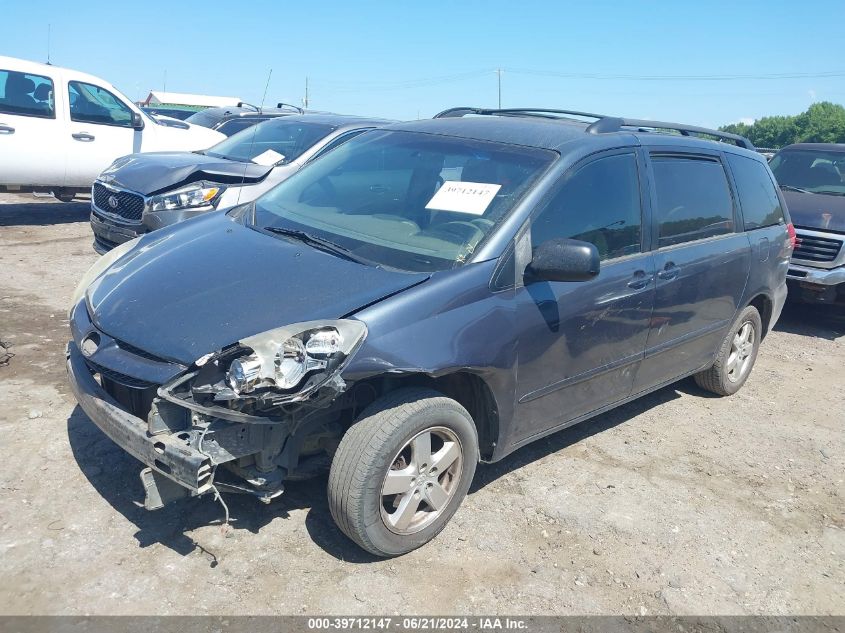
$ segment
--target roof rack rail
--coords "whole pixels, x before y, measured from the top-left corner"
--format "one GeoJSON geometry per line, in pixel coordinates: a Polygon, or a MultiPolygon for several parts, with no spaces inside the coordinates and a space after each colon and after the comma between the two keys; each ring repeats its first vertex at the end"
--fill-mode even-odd
{"type": "Polygon", "coordinates": [[[606,115],[597,114],[578,111],[554,109],[532,108],[520,108],[492,109],[468,107],[455,107],[443,111],[435,115],[433,118],[457,118],[465,116],[469,114],[486,115],[523,115],[553,118],[548,115],[557,115],[561,114],[566,115],[600,119],[606,118],[606,115]]]}
{"type": "Polygon", "coordinates": [[[260,111],[258,107],[254,105],[244,101],[239,101],[236,106],[236,107],[241,108],[245,108],[252,109],[257,112],[260,111]]]}
{"type": "Polygon", "coordinates": [[[282,102],[278,102],[275,107],[279,109],[286,108],[290,108],[296,110],[300,114],[304,114],[305,110],[300,107],[295,105],[282,102]]]}
{"type": "Polygon", "coordinates": [[[556,115],[563,115],[583,117],[597,119],[587,129],[587,133],[596,134],[622,131],[625,128],[635,128],[640,131],[663,130],[675,131],[684,136],[688,136],[692,134],[712,136],[725,141],[729,141],[740,147],[751,150],[755,149],[750,140],[739,135],[707,128],[681,124],[639,119],[624,118],[570,110],[531,108],[490,109],[469,107],[455,107],[436,114],[433,118],[457,118],[472,114],[480,115],[533,116],[552,118],[556,115]]]}
{"type": "Polygon", "coordinates": [[[677,132],[683,136],[690,136],[691,134],[712,136],[725,141],[729,141],[740,147],[751,150],[755,149],[750,140],[742,136],[713,129],[682,124],[640,119],[635,119],[616,117],[605,117],[592,124],[586,129],[588,133],[596,134],[620,131],[628,127],[636,128],[640,131],[661,130],[668,130],[677,132]]]}

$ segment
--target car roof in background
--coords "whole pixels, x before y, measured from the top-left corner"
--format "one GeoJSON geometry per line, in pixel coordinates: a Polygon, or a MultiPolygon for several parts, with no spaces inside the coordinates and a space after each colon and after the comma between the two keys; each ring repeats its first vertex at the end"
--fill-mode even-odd
{"type": "MultiPolygon", "coordinates": [[[[307,113],[303,114],[292,114],[281,119],[271,119],[272,122],[280,122],[286,123],[298,121],[318,124],[331,125],[337,128],[349,127],[383,126],[397,123],[397,121],[372,117],[366,117],[354,115],[348,115],[325,113],[307,113]]],[[[267,122],[265,123],[270,125],[273,123],[267,122]]]]}
{"type": "Polygon", "coordinates": [[[300,114],[305,113],[303,109],[296,106],[280,103],[273,107],[261,107],[252,105],[245,102],[242,102],[234,106],[221,106],[206,108],[197,112],[202,113],[208,117],[215,117],[221,120],[227,117],[245,117],[256,116],[254,117],[279,116],[293,114],[300,114]]]}
{"type": "Polygon", "coordinates": [[[795,144],[787,145],[780,149],[779,152],[787,150],[813,150],[822,151],[845,152],[845,143],[797,143],[795,144]]]}

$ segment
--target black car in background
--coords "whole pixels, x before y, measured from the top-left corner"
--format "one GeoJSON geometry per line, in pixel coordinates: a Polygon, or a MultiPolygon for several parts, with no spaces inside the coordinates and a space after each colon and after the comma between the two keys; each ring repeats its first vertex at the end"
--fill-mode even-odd
{"type": "Polygon", "coordinates": [[[209,128],[230,136],[257,123],[276,117],[294,114],[305,114],[304,110],[296,106],[279,102],[274,108],[262,108],[243,102],[239,102],[235,107],[214,107],[199,111],[186,119],[189,123],[209,128]]]}
{"type": "Polygon", "coordinates": [[[458,107],[430,120],[399,123],[364,132],[309,164],[253,202],[155,231],[106,253],[80,283],[70,307],[69,380],[82,409],[103,432],[145,465],[142,474],[149,510],[179,498],[233,492],[252,494],[269,503],[292,480],[329,466],[328,506],[339,529],[370,553],[394,557],[427,543],[442,530],[466,496],[479,461],[493,462],[532,442],[693,374],[703,389],[722,396],[737,393],[751,373],[761,342],[781,314],[794,233],[767,161],[742,137],[690,126],[554,110],[487,110],[458,107]],[[725,142],[693,138],[699,132],[725,142]]]}
{"type": "Polygon", "coordinates": [[[141,109],[148,114],[160,116],[164,116],[184,121],[198,112],[196,109],[191,109],[172,107],[160,106],[142,106],[141,109]]]}
{"type": "Polygon", "coordinates": [[[793,255],[787,278],[790,289],[790,298],[807,302],[845,305],[845,144],[802,143],[785,146],[770,161],[770,166],[776,177],[785,198],[796,228],[798,243],[793,255]]]}

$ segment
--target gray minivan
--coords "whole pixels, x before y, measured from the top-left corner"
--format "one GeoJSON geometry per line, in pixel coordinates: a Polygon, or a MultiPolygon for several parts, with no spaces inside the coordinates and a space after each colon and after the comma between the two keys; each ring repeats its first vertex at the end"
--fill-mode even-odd
{"type": "Polygon", "coordinates": [[[192,219],[121,245],[102,258],[81,282],[70,307],[69,379],[81,407],[103,432],[141,461],[147,508],[154,509],[181,497],[232,492],[252,494],[266,502],[283,493],[285,482],[327,470],[330,511],[341,531],[376,556],[396,556],[427,543],[445,526],[466,495],[478,463],[500,460],[519,447],[691,375],[713,394],[733,395],[748,378],[761,342],[781,314],[794,235],[783,200],[763,157],[742,137],[689,126],[556,110],[485,110],[459,107],[430,120],[396,124],[361,134],[303,169],[250,204],[192,219]]]}

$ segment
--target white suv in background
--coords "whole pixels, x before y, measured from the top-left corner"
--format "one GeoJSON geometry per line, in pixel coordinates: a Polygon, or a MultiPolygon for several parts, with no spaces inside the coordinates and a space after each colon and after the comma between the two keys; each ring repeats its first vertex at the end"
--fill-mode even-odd
{"type": "Polygon", "coordinates": [[[110,84],[94,76],[63,68],[9,57],[0,56],[0,191],[50,191],[60,199],[69,200],[76,193],[89,191],[98,174],[120,156],[147,151],[204,149],[224,139],[224,134],[199,126],[150,117],[110,84]]]}

